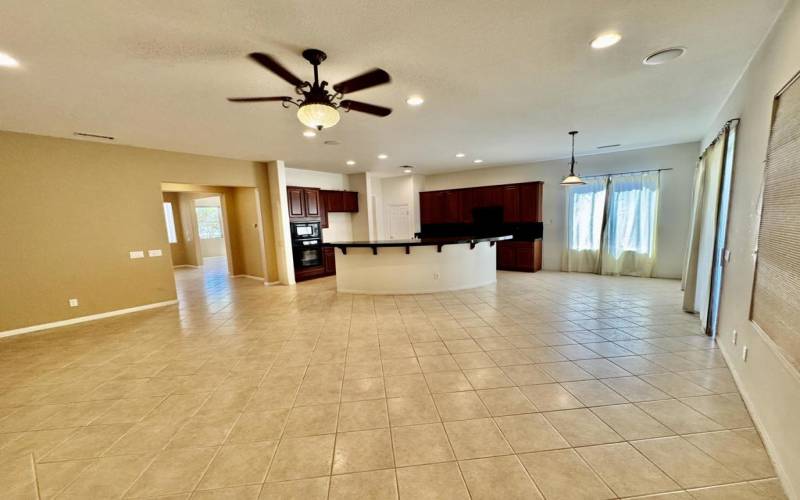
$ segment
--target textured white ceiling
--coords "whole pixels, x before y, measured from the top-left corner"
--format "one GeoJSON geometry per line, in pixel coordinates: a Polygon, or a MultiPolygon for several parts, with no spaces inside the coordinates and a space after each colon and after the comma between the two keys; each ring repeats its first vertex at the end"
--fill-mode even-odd
{"type": "Polygon", "coordinates": [[[594,153],[597,146],[621,142],[621,149],[699,140],[784,4],[784,0],[325,0],[244,0],[230,3],[217,0],[84,0],[78,1],[4,0],[0,24],[0,50],[16,56],[23,66],[18,69],[0,68],[0,129],[68,137],[76,130],[116,136],[116,143],[253,160],[284,159],[290,166],[345,172],[370,170],[396,172],[399,165],[412,163],[420,174],[472,168],[476,156],[486,160],[482,166],[519,163],[565,156],[569,150],[568,130],[579,129],[578,153],[594,153]],[[303,138],[294,110],[283,109],[278,103],[230,104],[227,96],[292,95],[290,86],[245,58],[252,50],[272,54],[303,79],[311,79],[311,68],[299,55],[307,46],[323,49],[330,57],[321,67],[321,76],[332,84],[378,65],[394,77],[391,84],[349,95],[354,99],[393,107],[395,112],[386,119],[352,112],[343,116],[340,124],[312,139],[303,138]],[[677,45],[687,46],[687,55],[664,66],[643,66],[640,60],[655,50],[677,45]],[[620,44],[602,51],[591,50],[588,43],[598,32],[617,30],[624,36],[620,44]],[[427,100],[419,109],[407,106],[404,99],[413,92],[427,100]],[[339,146],[323,146],[324,139],[341,141],[339,146]],[[344,165],[349,158],[359,162],[354,168],[344,165]],[[377,153],[389,154],[389,160],[376,160],[377,153]],[[455,159],[455,152],[466,152],[467,158],[455,159]]]}

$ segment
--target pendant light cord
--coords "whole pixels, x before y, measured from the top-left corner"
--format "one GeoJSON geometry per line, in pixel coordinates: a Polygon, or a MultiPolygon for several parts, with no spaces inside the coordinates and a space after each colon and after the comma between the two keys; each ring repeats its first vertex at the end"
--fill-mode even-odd
{"type": "Polygon", "coordinates": [[[570,131],[569,134],[571,135],[572,139],[572,149],[570,167],[570,175],[574,177],[574,170],[575,160],[574,153],[575,135],[578,134],[578,131],[570,131]]]}

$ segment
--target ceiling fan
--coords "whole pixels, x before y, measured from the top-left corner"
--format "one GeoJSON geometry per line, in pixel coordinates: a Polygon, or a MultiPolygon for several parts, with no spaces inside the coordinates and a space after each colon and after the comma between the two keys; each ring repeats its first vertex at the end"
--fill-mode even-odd
{"type": "Polygon", "coordinates": [[[390,82],[390,76],[386,71],[377,68],[332,86],[333,94],[326,89],[328,82],[319,80],[318,67],[328,57],[323,51],[316,49],[305,49],[301,55],[314,67],[314,83],[301,80],[269,55],[256,52],[249,54],[250,58],[260,65],[294,86],[296,93],[302,97],[294,99],[288,96],[228,98],[229,102],[257,102],[280,101],[287,109],[291,103],[298,106],[297,118],[306,126],[320,130],[336,125],[340,118],[338,109],[357,111],[383,117],[387,116],[392,112],[390,108],[347,99],[342,100],[344,94],[348,94],[390,82]]]}

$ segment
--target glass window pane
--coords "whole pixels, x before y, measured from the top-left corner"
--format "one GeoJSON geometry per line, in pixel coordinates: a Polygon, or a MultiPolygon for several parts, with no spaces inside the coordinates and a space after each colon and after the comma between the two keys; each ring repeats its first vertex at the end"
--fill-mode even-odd
{"type": "Polygon", "coordinates": [[[200,239],[215,239],[222,238],[222,228],[221,211],[220,207],[196,207],[197,220],[198,226],[198,231],[200,239]]]}
{"type": "Polygon", "coordinates": [[[163,208],[165,217],[168,239],[169,243],[177,243],[177,237],[172,206],[171,202],[163,202],[163,208]]]}

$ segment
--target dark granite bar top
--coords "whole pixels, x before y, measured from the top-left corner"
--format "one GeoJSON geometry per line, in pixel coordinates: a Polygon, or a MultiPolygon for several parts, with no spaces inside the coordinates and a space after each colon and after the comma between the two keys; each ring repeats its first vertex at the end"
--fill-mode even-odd
{"type": "Polygon", "coordinates": [[[326,242],[321,246],[338,248],[346,255],[346,248],[371,248],[376,256],[378,248],[399,247],[405,247],[408,254],[410,247],[427,246],[437,246],[437,250],[441,253],[441,248],[446,245],[461,244],[469,244],[472,249],[477,243],[488,242],[492,245],[498,241],[509,240],[514,238],[510,235],[499,235],[495,236],[459,236],[437,237],[429,237],[400,240],[374,240],[352,241],[326,242]]]}

